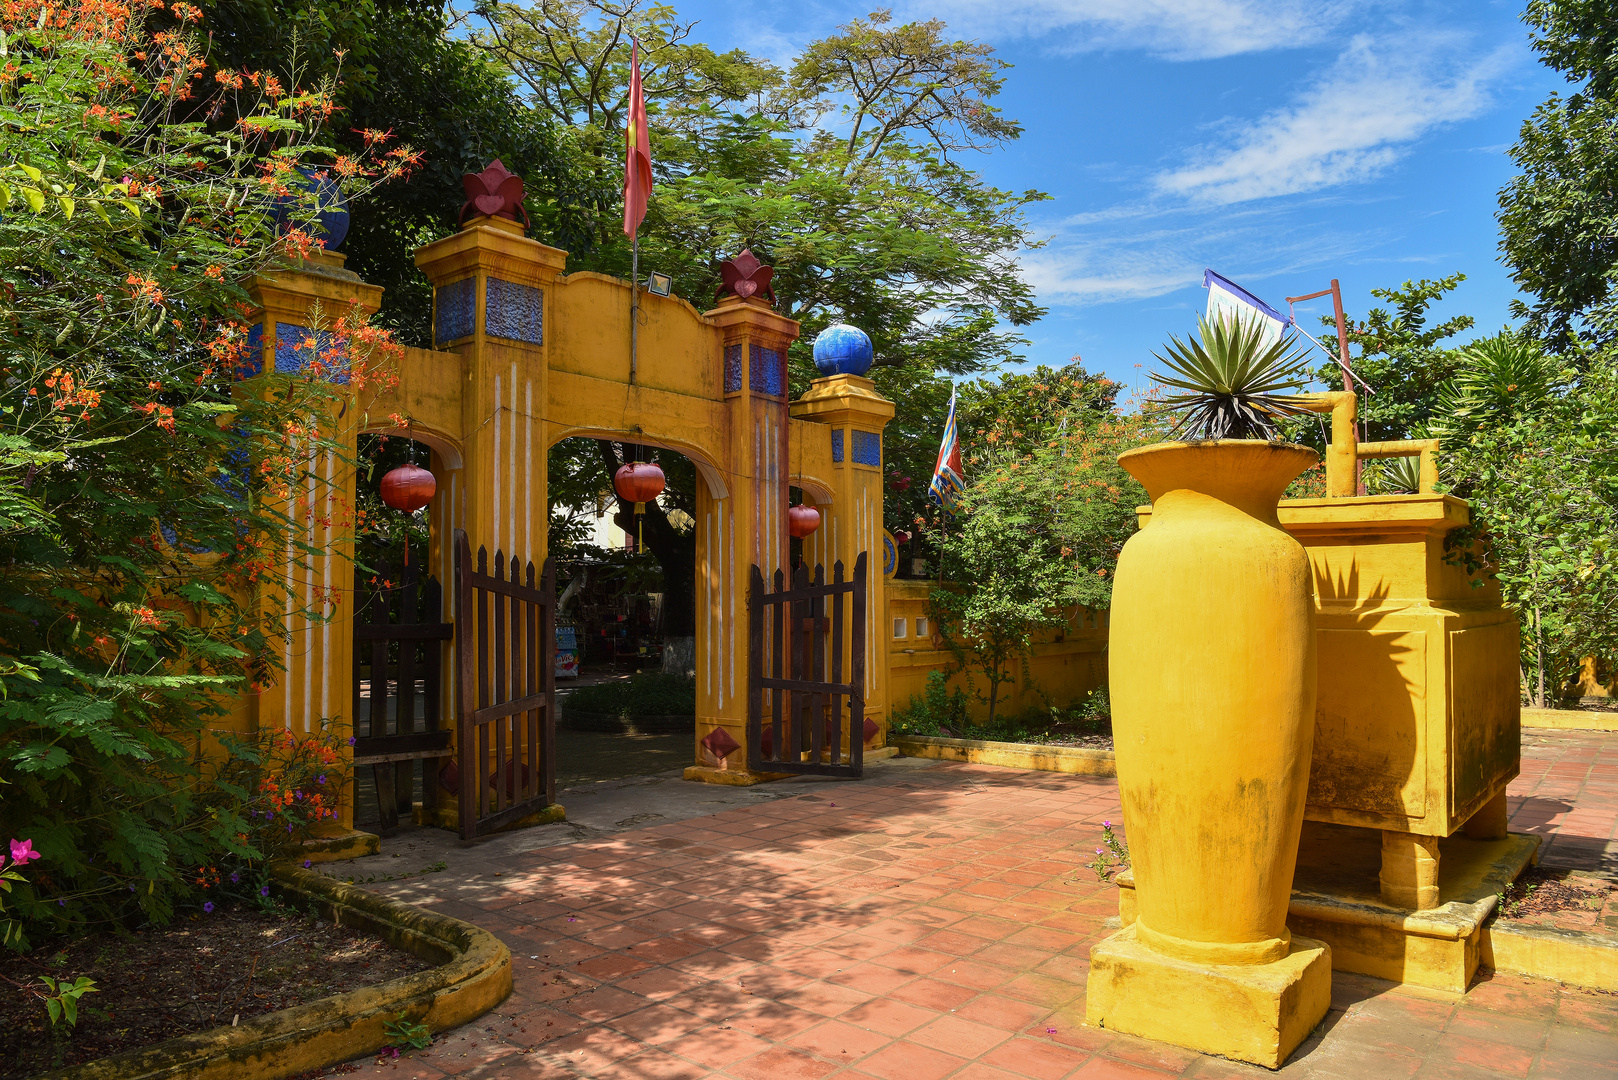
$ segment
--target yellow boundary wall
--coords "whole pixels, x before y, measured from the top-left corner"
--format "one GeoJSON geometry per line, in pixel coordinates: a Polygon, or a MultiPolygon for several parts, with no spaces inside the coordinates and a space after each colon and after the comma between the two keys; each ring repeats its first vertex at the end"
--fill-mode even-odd
{"type": "Polygon", "coordinates": [[[1542,709],[1524,707],[1521,711],[1521,724],[1522,728],[1565,730],[1618,730],[1618,712],[1600,712],[1542,709]]]}

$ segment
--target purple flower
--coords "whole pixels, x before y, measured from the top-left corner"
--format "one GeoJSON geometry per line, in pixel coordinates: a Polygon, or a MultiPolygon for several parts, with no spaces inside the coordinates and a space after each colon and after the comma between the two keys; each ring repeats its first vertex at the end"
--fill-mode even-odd
{"type": "Polygon", "coordinates": [[[1097,847],[1099,848],[1095,849],[1097,855],[1104,855],[1106,851],[1102,848],[1097,847]]]}
{"type": "Polygon", "coordinates": [[[269,886],[265,885],[260,888],[259,892],[261,896],[267,897],[270,891],[269,886]]]}
{"type": "Polygon", "coordinates": [[[351,747],[355,745],[356,741],[355,737],[350,736],[347,741],[347,745],[351,746],[351,747]]]}
{"type": "Polygon", "coordinates": [[[240,876],[238,872],[234,872],[230,875],[230,879],[233,884],[239,882],[240,876]]]}
{"type": "Polygon", "coordinates": [[[312,864],[312,860],[306,859],[302,864],[305,869],[310,868],[312,864]]]}
{"type": "Polygon", "coordinates": [[[65,899],[59,899],[58,902],[59,906],[65,907],[65,899]]]}
{"type": "Polygon", "coordinates": [[[322,785],[327,784],[327,778],[325,774],[320,774],[317,779],[317,782],[322,785]]]}
{"type": "Polygon", "coordinates": [[[204,912],[210,914],[214,911],[214,904],[211,902],[205,902],[203,906],[204,912]]]}
{"type": "Polygon", "coordinates": [[[1104,828],[1110,828],[1112,823],[1109,821],[1103,821],[1102,823],[1104,828]]]}
{"type": "Polygon", "coordinates": [[[9,844],[12,861],[18,865],[25,865],[28,861],[42,858],[42,854],[33,850],[32,840],[20,840],[12,839],[9,844]]]}

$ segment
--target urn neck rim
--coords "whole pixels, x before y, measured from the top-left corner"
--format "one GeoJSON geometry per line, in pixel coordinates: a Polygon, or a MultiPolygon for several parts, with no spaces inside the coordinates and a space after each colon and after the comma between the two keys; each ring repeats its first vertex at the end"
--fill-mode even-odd
{"type": "Polygon", "coordinates": [[[1120,454],[1118,463],[1145,487],[1154,504],[1172,493],[1184,491],[1222,501],[1244,512],[1267,519],[1275,518],[1277,503],[1293,479],[1321,459],[1315,451],[1299,444],[1253,440],[1212,440],[1201,442],[1179,442],[1157,443],[1120,454]]]}

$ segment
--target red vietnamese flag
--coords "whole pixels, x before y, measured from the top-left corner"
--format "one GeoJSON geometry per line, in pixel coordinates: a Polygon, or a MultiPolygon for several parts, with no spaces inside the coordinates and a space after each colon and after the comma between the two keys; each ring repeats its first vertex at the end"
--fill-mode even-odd
{"type": "Polygon", "coordinates": [[[650,192],[653,185],[644,93],[638,61],[638,42],[632,40],[632,58],[626,139],[626,164],[624,184],[624,231],[627,236],[634,237],[645,215],[650,192]]]}

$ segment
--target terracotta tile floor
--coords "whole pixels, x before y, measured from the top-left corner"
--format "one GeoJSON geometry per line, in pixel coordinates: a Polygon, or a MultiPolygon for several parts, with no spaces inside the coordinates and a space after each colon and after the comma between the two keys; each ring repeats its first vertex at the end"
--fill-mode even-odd
{"type": "MultiPolygon", "coordinates": [[[[1117,789],[1109,780],[958,765],[877,769],[864,781],[583,844],[539,848],[478,867],[479,889],[465,889],[466,874],[433,906],[498,932],[514,952],[516,993],[501,1007],[421,1054],[385,1064],[364,1061],[360,1075],[399,1078],[821,1078],[907,1080],[1040,1080],[1260,1076],[1264,1070],[1082,1026],[1087,951],[1115,910],[1115,894],[1085,869],[1103,820],[1118,817],[1117,789]]],[[[1618,1077],[1618,998],[1521,978],[1484,976],[1463,998],[1337,973],[1332,1013],[1281,1074],[1325,1078],[1618,1077]]],[[[1535,733],[1525,740],[1523,777],[1513,788],[1515,826],[1548,836],[1552,852],[1612,867],[1615,735],[1535,733]]]]}
{"type": "Polygon", "coordinates": [[[1618,732],[1523,730],[1521,772],[1509,792],[1511,830],[1544,837],[1540,855],[1542,865],[1600,872],[1618,880],[1618,732]]]}

